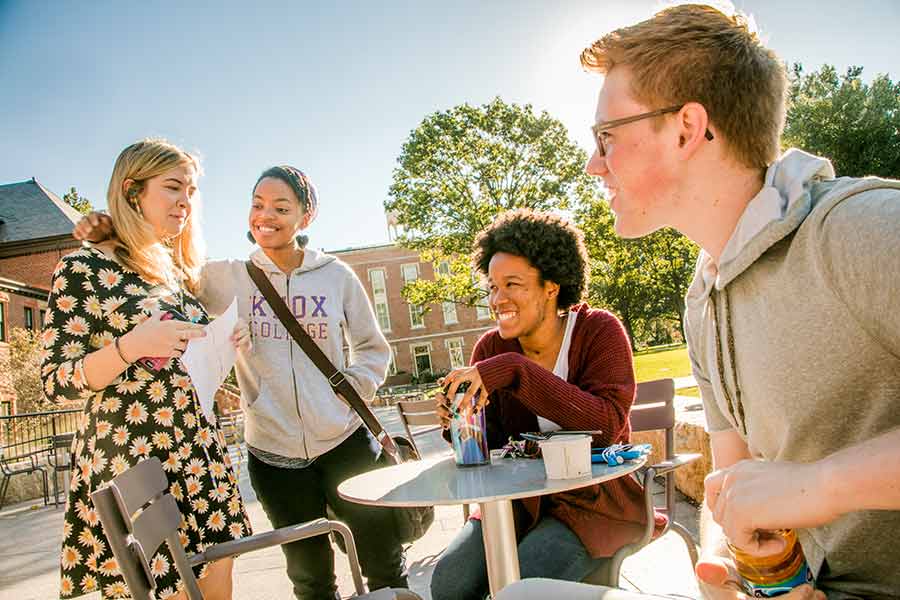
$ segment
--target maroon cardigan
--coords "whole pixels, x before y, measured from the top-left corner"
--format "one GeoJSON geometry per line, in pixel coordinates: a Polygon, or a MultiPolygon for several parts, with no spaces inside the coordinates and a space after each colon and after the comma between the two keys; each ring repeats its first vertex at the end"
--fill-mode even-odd
{"type": "MultiPolygon", "coordinates": [[[[519,340],[503,340],[496,328],[484,334],[474,348],[470,363],[477,367],[490,401],[485,411],[490,448],[501,448],[509,438],[523,432],[538,430],[537,414],[555,422],[563,429],[581,430],[598,429],[604,433],[593,438],[593,446],[604,446],[617,442],[627,442],[630,437],[629,413],[636,389],[630,344],[623,326],[612,313],[581,304],[571,309],[579,314],[574,326],[568,355],[569,369],[567,382],[524,356],[519,340]]],[[[610,556],[620,547],[639,538],[646,522],[640,485],[629,475],[605,483],[547,496],[524,499],[517,512],[520,533],[534,526],[545,512],[567,525],[577,535],[593,558],[610,556]]],[[[666,523],[665,515],[656,513],[657,535],[666,523]]]]}

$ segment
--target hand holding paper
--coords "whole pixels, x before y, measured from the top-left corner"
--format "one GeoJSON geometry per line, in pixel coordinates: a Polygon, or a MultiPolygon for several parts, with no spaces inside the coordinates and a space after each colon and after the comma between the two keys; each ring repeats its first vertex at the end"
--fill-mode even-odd
{"type": "Polygon", "coordinates": [[[206,337],[191,340],[181,360],[187,371],[197,392],[201,407],[208,419],[212,420],[214,398],[215,392],[228,375],[236,360],[236,351],[231,340],[232,333],[238,321],[236,298],[222,315],[205,327],[206,337]]]}

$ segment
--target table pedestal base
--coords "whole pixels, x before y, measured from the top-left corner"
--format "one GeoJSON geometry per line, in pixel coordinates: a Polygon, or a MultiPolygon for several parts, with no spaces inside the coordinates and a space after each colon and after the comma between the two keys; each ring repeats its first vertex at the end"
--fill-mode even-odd
{"type": "Polygon", "coordinates": [[[520,575],[512,505],[511,501],[506,500],[480,503],[482,522],[483,539],[485,550],[488,579],[490,583],[490,592],[492,596],[499,592],[502,588],[520,579],[520,575]]]}

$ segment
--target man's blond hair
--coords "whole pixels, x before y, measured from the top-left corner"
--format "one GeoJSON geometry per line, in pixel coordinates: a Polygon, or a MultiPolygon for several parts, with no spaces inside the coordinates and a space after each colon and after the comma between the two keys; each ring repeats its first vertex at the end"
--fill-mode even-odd
{"type": "Polygon", "coordinates": [[[107,191],[107,201],[116,236],[113,240],[116,257],[123,266],[137,273],[149,283],[173,285],[179,281],[192,292],[196,291],[204,258],[204,249],[198,226],[199,206],[193,207],[180,234],[171,240],[159,240],[152,226],[145,221],[138,207],[137,197],[145,188],[146,181],[179,166],[189,165],[200,175],[200,165],[197,157],[162,139],[147,138],[125,148],[117,158],[107,191]],[[130,194],[126,196],[124,182],[132,179],[130,194]]]}
{"type": "Polygon", "coordinates": [[[729,16],[709,5],[685,4],[664,9],[648,20],[610,32],[582,51],[581,62],[586,69],[603,74],[620,65],[628,68],[632,76],[631,93],[635,100],[651,108],[677,106],[692,101],[703,104],[719,139],[724,140],[737,162],[752,168],[764,168],[777,159],[785,114],[787,76],[784,64],[749,28],[747,18],[739,13],[729,16]]]}

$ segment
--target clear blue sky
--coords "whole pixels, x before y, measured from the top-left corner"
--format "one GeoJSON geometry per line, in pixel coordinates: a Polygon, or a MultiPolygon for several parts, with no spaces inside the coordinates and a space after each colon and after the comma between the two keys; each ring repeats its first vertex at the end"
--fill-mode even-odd
{"type": "MultiPolygon", "coordinates": [[[[271,164],[290,163],[306,171],[318,187],[322,212],[309,231],[312,246],[331,249],[387,242],[382,207],[402,143],[426,114],[462,103],[483,104],[498,95],[508,102],[529,103],[560,118],[583,148],[590,148],[589,126],[601,80],[579,68],[579,51],[606,31],[650,15],[657,2],[630,0],[559,1],[515,0],[284,2],[45,2],[0,0],[0,184],[35,177],[60,196],[72,185],[99,207],[105,207],[105,192],[114,159],[124,146],[146,135],[163,136],[202,155],[206,173],[201,182],[205,231],[210,257],[244,257],[252,247],[244,239],[251,186],[260,172],[271,164]]],[[[900,5],[896,0],[735,0],[738,7],[753,14],[770,46],[789,62],[802,62],[810,71],[823,63],[864,66],[867,79],[880,72],[900,79],[900,45],[895,41],[900,5]]]]}

